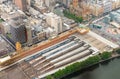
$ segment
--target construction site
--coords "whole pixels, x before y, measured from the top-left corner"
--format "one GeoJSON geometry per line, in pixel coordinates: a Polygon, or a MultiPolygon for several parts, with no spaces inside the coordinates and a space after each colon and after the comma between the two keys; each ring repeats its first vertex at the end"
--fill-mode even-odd
{"type": "Polygon", "coordinates": [[[19,67],[21,68],[23,73],[28,77],[31,79],[36,78],[44,78],[44,77],[53,73],[60,69],[61,69],[75,62],[84,60],[89,57],[92,56],[96,55],[106,50],[111,50],[118,47],[117,45],[105,40],[104,38],[100,37],[97,35],[93,33],[88,29],[84,28],[75,28],[62,34],[57,37],[41,43],[29,49],[23,51],[23,49],[17,54],[11,57],[8,57],[8,60],[7,58],[3,61],[3,60],[0,60],[1,62],[1,67],[9,66],[11,64],[18,63],[19,67]],[[100,39],[101,38],[103,39],[100,39]]]}

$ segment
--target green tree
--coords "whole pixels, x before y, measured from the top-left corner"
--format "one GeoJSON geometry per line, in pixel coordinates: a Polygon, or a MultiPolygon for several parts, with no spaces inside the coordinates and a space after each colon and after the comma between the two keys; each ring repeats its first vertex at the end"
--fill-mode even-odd
{"type": "Polygon", "coordinates": [[[103,52],[100,56],[102,60],[104,60],[110,58],[112,54],[111,52],[103,52]]]}
{"type": "MultiPolygon", "coordinates": [[[[112,54],[111,52],[103,52],[102,54],[90,57],[87,59],[83,61],[74,63],[68,66],[63,69],[61,69],[56,72],[51,76],[48,76],[45,78],[49,79],[60,78],[68,74],[72,73],[76,71],[84,68],[99,62],[100,61],[102,60],[100,59],[104,60],[110,58],[112,54]]],[[[119,51],[120,53],[120,50],[118,50],[119,51]]]]}
{"type": "Polygon", "coordinates": [[[49,75],[45,78],[48,79],[55,79],[50,75],[49,75]]]}
{"type": "Polygon", "coordinates": [[[119,48],[114,51],[119,54],[120,54],[120,48],[119,48]]]}
{"type": "Polygon", "coordinates": [[[83,20],[84,19],[80,16],[77,16],[69,11],[70,10],[64,10],[63,12],[65,17],[67,17],[67,18],[75,20],[77,22],[82,22],[83,20]]]}
{"type": "Polygon", "coordinates": [[[100,57],[98,55],[96,56],[90,57],[87,59],[81,62],[81,67],[83,68],[91,65],[96,63],[100,61],[100,57]]]}

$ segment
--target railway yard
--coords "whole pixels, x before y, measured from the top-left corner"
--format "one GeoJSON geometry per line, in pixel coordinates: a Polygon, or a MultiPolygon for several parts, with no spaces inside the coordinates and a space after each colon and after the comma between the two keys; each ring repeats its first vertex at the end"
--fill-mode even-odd
{"type": "Polygon", "coordinates": [[[19,62],[19,65],[20,67],[23,71],[30,79],[40,77],[38,78],[43,78],[47,75],[51,74],[57,71],[58,70],[63,68],[70,64],[71,64],[77,61],[81,61],[91,56],[98,54],[99,52],[103,52],[103,51],[112,49],[113,48],[118,46],[116,44],[112,44],[113,46],[113,47],[108,44],[112,42],[104,42],[100,40],[99,40],[96,38],[94,38],[98,36],[93,37],[91,33],[88,33],[84,35],[80,35],[79,32],[75,32],[77,33],[72,34],[67,38],[63,40],[62,41],[50,46],[51,47],[48,47],[42,50],[31,56],[30,56],[23,60],[24,61],[19,62]]]}
{"type": "MultiPolygon", "coordinates": [[[[15,64],[14,68],[13,68],[18,74],[23,75],[20,77],[25,77],[29,79],[40,78],[44,78],[44,77],[53,73],[75,62],[84,60],[89,57],[100,53],[101,52],[108,50],[110,50],[119,47],[118,45],[111,42],[99,36],[93,32],[90,31],[86,33],[81,34],[80,30],[76,30],[79,28],[75,29],[73,29],[62,34],[57,37],[41,43],[34,47],[33,47],[29,50],[24,51],[17,55],[13,56],[12,60],[18,64],[15,64]],[[15,70],[17,69],[18,71],[15,70]]],[[[8,71],[11,72],[12,70],[8,68],[7,72],[8,71]]],[[[12,73],[10,73],[6,75],[10,75],[12,73]]],[[[11,79],[11,77],[7,76],[10,77],[7,79],[11,79]]]]}
{"type": "Polygon", "coordinates": [[[51,71],[52,70],[54,70],[66,65],[71,63],[75,61],[83,58],[87,56],[91,55],[95,53],[98,53],[97,49],[94,48],[85,42],[80,39],[78,39],[74,36],[70,37],[67,39],[61,42],[47,48],[41,51],[37,54],[21,62],[20,63],[21,68],[22,68],[27,75],[29,75],[29,77],[35,77],[37,75],[41,75],[51,71]]]}
{"type": "MultiPolygon", "coordinates": [[[[68,75],[68,73],[62,73],[62,68],[65,72],[68,71],[72,71],[76,69],[80,69],[75,67],[79,67],[82,69],[81,65],[86,66],[89,62],[86,63],[85,60],[91,58],[95,56],[98,57],[90,61],[91,64],[95,59],[97,61],[97,58],[103,61],[102,54],[107,53],[111,54],[112,51],[116,53],[116,49],[120,48],[120,8],[117,8],[118,4],[120,7],[120,1],[118,0],[114,0],[102,2],[101,0],[95,0],[91,1],[89,0],[84,2],[84,0],[71,0],[67,1],[59,0],[51,0],[53,1],[45,0],[0,0],[0,56],[0,79],[45,79],[50,76],[53,79],[52,75],[53,77],[56,73],[54,72],[59,72],[66,75],[68,75]],[[76,63],[81,64],[75,66],[76,63]],[[68,69],[69,67],[74,68],[72,69],[68,69]],[[100,58],[97,56],[99,53],[100,58]],[[85,63],[82,64],[81,60],[85,63]]],[[[91,75],[87,74],[89,78],[89,76],[91,75]]],[[[58,76],[60,74],[58,73],[57,73],[58,76]]]]}

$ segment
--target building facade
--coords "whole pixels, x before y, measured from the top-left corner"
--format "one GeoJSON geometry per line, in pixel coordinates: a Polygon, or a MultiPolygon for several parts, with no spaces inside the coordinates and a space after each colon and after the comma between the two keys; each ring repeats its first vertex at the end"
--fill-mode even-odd
{"type": "Polygon", "coordinates": [[[13,43],[20,42],[22,44],[27,42],[27,40],[26,27],[23,25],[17,25],[15,26],[11,25],[10,28],[10,30],[12,38],[11,39],[15,42],[13,43]]]}
{"type": "Polygon", "coordinates": [[[46,21],[48,24],[49,25],[55,30],[56,34],[58,34],[62,32],[63,30],[63,25],[62,18],[53,13],[49,13],[47,14],[46,15],[46,21]]]}
{"type": "Polygon", "coordinates": [[[27,9],[27,0],[13,0],[13,2],[17,7],[23,11],[26,11],[27,9]]]}

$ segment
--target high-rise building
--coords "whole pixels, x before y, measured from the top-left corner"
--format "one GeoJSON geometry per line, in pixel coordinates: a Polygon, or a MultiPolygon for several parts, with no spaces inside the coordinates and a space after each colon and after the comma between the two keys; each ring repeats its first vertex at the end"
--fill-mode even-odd
{"type": "Polygon", "coordinates": [[[13,0],[13,3],[19,8],[23,11],[26,11],[27,9],[27,0],[13,0]]]}
{"type": "Polygon", "coordinates": [[[50,1],[52,0],[45,0],[45,4],[48,8],[50,5],[50,1]]]}
{"type": "Polygon", "coordinates": [[[65,4],[67,4],[68,0],[63,0],[61,1],[65,4]]]}
{"type": "Polygon", "coordinates": [[[57,14],[52,13],[48,13],[47,15],[46,13],[46,21],[53,29],[54,27],[54,29],[56,33],[57,34],[62,32],[63,30],[63,25],[62,18],[61,17],[56,15],[57,14]]]}
{"type": "Polygon", "coordinates": [[[64,5],[65,4],[67,6],[69,6],[72,1],[73,0],[64,0],[62,1],[64,5]]]}
{"type": "Polygon", "coordinates": [[[0,3],[3,3],[4,2],[8,0],[0,0],[0,3]]]}
{"type": "Polygon", "coordinates": [[[12,38],[11,39],[15,42],[13,43],[20,42],[22,44],[27,42],[27,36],[26,29],[25,25],[18,22],[16,23],[12,22],[10,26],[10,31],[12,38]]]}
{"type": "Polygon", "coordinates": [[[55,30],[57,34],[62,32],[63,30],[62,20],[61,17],[55,16],[56,17],[52,17],[52,21],[51,28],[52,26],[55,30]]]}
{"type": "Polygon", "coordinates": [[[73,6],[75,9],[78,5],[78,2],[80,1],[77,0],[73,0],[73,6]]]}
{"type": "Polygon", "coordinates": [[[31,5],[31,0],[27,0],[27,3],[30,7],[31,5]]]}
{"type": "Polygon", "coordinates": [[[3,35],[7,35],[5,34],[10,33],[10,26],[5,22],[1,23],[0,24],[0,30],[3,35]]]}
{"type": "Polygon", "coordinates": [[[62,3],[67,6],[69,6],[72,1],[73,0],[55,0],[58,2],[62,3]]]}
{"type": "Polygon", "coordinates": [[[27,43],[28,45],[32,44],[32,33],[31,26],[26,26],[27,39],[27,43]]]}

